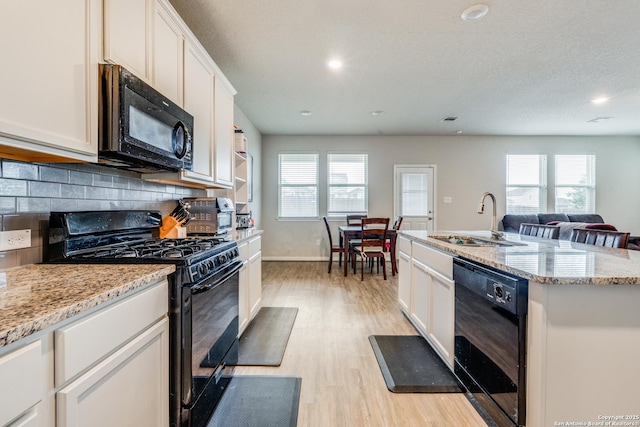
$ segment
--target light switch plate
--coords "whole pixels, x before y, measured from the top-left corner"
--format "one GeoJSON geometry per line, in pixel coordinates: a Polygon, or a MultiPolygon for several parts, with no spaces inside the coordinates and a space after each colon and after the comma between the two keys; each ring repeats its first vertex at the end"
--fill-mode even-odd
{"type": "Polygon", "coordinates": [[[445,196],[444,198],[443,196],[443,203],[448,204],[452,203],[452,197],[445,196]]]}
{"type": "Polygon", "coordinates": [[[12,250],[14,249],[27,248],[31,247],[31,229],[26,229],[24,230],[16,230],[4,231],[0,232],[0,251],[12,250]]]}

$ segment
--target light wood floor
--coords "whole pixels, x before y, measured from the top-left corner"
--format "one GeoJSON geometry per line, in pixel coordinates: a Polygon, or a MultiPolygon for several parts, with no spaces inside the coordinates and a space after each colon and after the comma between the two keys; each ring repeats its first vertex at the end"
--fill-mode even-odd
{"type": "Polygon", "coordinates": [[[302,377],[302,384],[298,420],[299,427],[375,427],[408,426],[477,427],[486,425],[462,393],[452,394],[396,394],[388,391],[368,339],[370,335],[412,335],[417,334],[396,304],[397,278],[390,275],[386,282],[380,274],[365,272],[365,280],[361,283],[359,270],[357,276],[351,273],[345,278],[335,262],[332,274],[327,274],[327,262],[264,262],[262,267],[263,283],[263,306],[277,306],[298,307],[299,311],[288,344],[282,364],[278,367],[235,367],[235,373],[239,375],[288,375],[302,377]]]}

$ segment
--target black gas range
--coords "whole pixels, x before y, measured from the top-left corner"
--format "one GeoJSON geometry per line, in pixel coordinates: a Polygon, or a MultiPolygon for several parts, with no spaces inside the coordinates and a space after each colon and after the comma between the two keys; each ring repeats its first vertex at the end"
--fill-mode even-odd
{"type": "Polygon", "coordinates": [[[159,211],[85,211],[81,212],[54,212],[50,214],[48,243],[45,247],[45,261],[52,263],[84,263],[135,264],[139,263],[174,264],[177,270],[169,276],[169,395],[170,426],[175,427],[200,427],[206,424],[228,383],[222,372],[227,365],[234,366],[237,356],[239,289],[238,273],[242,265],[236,243],[224,236],[197,236],[178,239],[162,239],[158,237],[162,218],[159,211]]]}

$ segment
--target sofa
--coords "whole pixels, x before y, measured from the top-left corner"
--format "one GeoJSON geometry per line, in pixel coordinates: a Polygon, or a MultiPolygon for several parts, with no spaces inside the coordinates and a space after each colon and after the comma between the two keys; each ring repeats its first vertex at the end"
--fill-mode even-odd
{"type": "MultiPolygon", "coordinates": [[[[576,227],[595,228],[613,230],[618,230],[613,226],[605,223],[602,217],[598,214],[576,214],[554,213],[539,213],[535,214],[508,214],[503,216],[502,223],[502,227],[505,232],[519,233],[520,224],[524,223],[543,224],[561,224],[560,239],[568,240],[570,235],[571,227],[567,227],[568,223],[575,223],[576,227]]],[[[640,236],[630,236],[627,249],[640,250],[640,236]]]]}
{"type": "Polygon", "coordinates": [[[506,232],[510,232],[519,233],[520,223],[546,224],[553,222],[565,222],[588,223],[595,223],[604,224],[605,222],[599,214],[576,214],[554,213],[539,213],[535,214],[505,214],[502,220],[503,230],[506,232]]]}

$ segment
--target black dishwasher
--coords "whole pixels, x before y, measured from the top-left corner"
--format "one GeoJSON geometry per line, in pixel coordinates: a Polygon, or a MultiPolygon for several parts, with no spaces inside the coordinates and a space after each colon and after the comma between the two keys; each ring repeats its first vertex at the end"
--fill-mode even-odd
{"type": "Polygon", "coordinates": [[[528,296],[528,281],[523,279],[465,259],[455,258],[453,276],[455,284],[455,371],[473,398],[486,412],[498,426],[525,426],[526,409],[526,331],[528,296]]]}

